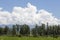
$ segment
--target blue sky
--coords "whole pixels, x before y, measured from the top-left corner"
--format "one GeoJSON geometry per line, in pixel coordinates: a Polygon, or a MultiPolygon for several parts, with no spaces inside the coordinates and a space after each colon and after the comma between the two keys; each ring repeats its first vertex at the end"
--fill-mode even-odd
{"type": "Polygon", "coordinates": [[[26,7],[26,6],[28,2],[31,3],[31,4],[36,6],[38,10],[43,9],[48,10],[46,11],[52,12],[55,17],[60,18],[60,0],[0,0],[0,7],[7,11],[11,12],[13,9],[13,7],[18,6],[22,7],[26,7]]]}

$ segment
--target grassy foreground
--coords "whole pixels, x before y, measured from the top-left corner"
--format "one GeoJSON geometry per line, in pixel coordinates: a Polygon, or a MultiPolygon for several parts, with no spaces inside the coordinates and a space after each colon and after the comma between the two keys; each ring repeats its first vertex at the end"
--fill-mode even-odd
{"type": "Polygon", "coordinates": [[[60,37],[56,38],[50,37],[12,37],[4,36],[0,36],[0,40],[60,40],[60,37]]]}

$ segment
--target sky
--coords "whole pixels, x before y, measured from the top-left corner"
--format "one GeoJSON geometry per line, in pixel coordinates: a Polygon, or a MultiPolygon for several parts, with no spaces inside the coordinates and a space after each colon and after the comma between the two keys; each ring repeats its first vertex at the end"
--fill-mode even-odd
{"type": "Polygon", "coordinates": [[[60,0],[0,0],[0,7],[1,7],[5,10],[11,12],[12,11],[14,6],[18,6],[25,7],[28,2],[31,3],[31,4],[36,6],[38,10],[43,9],[47,10],[48,11],[54,13],[52,14],[58,18],[60,18],[60,0]]]}
{"type": "Polygon", "coordinates": [[[60,24],[60,0],[0,0],[0,24],[7,24],[8,23],[9,24],[14,23],[12,24],[17,23],[21,24],[25,23],[29,25],[32,24],[30,25],[35,24],[45,23],[45,25],[48,21],[50,24],[60,24]],[[18,19],[19,19],[19,20],[18,21],[18,19]],[[21,22],[21,20],[22,20],[22,21],[21,22]],[[26,23],[26,21],[27,21],[27,22],[26,23]]]}

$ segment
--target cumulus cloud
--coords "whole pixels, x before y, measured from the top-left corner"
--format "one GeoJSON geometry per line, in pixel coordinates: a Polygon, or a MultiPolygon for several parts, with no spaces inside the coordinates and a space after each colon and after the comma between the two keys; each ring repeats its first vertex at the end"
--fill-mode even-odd
{"type": "Polygon", "coordinates": [[[1,11],[0,9],[0,24],[24,24],[33,25],[37,24],[40,25],[42,23],[46,24],[47,22],[51,25],[55,25],[60,24],[60,19],[57,18],[52,15],[53,14],[43,9],[39,10],[37,10],[36,6],[32,5],[29,3],[28,2],[27,7],[22,8],[24,7],[13,7],[13,11],[11,13],[7,11],[1,11]]]}

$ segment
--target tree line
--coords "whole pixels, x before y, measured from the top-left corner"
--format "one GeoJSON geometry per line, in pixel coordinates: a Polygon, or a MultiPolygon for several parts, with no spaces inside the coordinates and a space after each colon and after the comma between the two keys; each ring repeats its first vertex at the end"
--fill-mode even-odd
{"type": "Polygon", "coordinates": [[[15,24],[17,25],[12,25],[12,28],[10,28],[6,25],[3,29],[3,27],[0,27],[0,36],[4,35],[15,36],[20,36],[18,37],[25,36],[31,36],[35,37],[42,36],[49,36],[56,37],[60,36],[60,25],[48,25],[48,22],[47,25],[43,24],[39,25],[41,26],[35,25],[35,27],[30,29],[29,25],[23,24],[25,25],[21,25],[15,24]]]}

